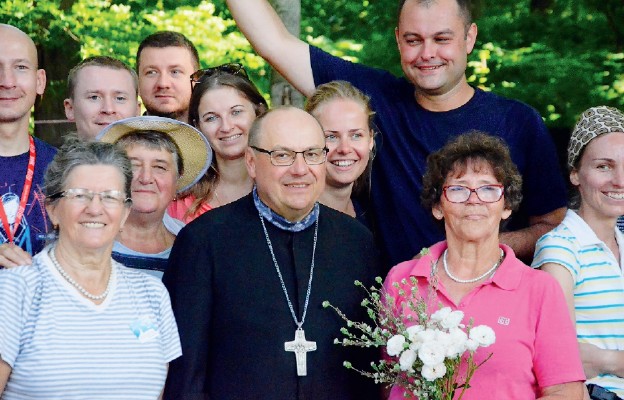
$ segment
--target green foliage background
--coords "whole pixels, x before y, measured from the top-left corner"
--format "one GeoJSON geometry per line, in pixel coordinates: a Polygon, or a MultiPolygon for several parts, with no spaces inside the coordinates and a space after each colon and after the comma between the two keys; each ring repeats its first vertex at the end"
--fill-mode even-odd
{"type": "MultiPolygon", "coordinates": [[[[622,0],[475,0],[474,10],[479,29],[478,43],[470,58],[468,77],[473,84],[506,96],[519,99],[537,108],[551,128],[570,128],[581,111],[593,105],[605,104],[624,109],[624,4],[622,0]]],[[[269,92],[268,68],[264,61],[253,52],[245,39],[238,31],[223,1],[193,0],[128,0],[4,0],[0,5],[0,21],[17,26],[31,35],[43,52],[43,63],[51,79],[46,96],[61,101],[64,96],[65,77],[69,68],[84,57],[99,54],[115,56],[133,66],[136,50],[141,39],[154,31],[166,29],[182,32],[197,45],[204,66],[213,65],[236,60],[243,62],[251,72],[252,78],[265,93],[269,92]]],[[[401,74],[394,38],[397,0],[301,0],[302,16],[302,37],[310,43],[344,57],[401,74]]]]}

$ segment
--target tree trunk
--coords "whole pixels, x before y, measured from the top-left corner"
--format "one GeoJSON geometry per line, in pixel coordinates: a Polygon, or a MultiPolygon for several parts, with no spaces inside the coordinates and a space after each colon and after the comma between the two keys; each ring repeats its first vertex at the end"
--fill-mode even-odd
{"type": "Polygon", "coordinates": [[[67,95],[66,81],[69,70],[80,60],[80,44],[69,37],[65,36],[57,38],[57,42],[43,46],[38,46],[39,66],[46,71],[47,83],[44,95],[35,103],[34,116],[35,121],[34,132],[35,136],[55,146],[60,146],[65,135],[70,132],[75,132],[75,124],[67,121],[64,111],[63,102],[67,95]]]}
{"type": "MultiPolygon", "coordinates": [[[[286,105],[291,105],[302,108],[304,103],[304,96],[293,88],[275,69],[272,69],[271,80],[271,97],[273,106],[286,105]]],[[[270,2],[284,23],[289,32],[298,38],[300,34],[301,6],[300,0],[270,0],[270,2]]]]}

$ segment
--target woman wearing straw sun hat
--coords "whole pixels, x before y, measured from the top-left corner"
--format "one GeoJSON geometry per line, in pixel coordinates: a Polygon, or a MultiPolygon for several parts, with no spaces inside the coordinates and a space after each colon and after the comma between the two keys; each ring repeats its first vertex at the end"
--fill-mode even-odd
{"type": "Polygon", "coordinates": [[[177,194],[186,190],[196,183],[206,172],[212,160],[212,151],[205,137],[195,128],[182,122],[167,118],[152,116],[142,116],[120,120],[106,127],[98,136],[98,140],[116,144],[125,150],[132,164],[133,176],[131,188],[132,206],[130,214],[113,247],[113,258],[125,265],[162,277],[173,242],[183,223],[170,217],[166,212],[167,207],[177,194]]]}

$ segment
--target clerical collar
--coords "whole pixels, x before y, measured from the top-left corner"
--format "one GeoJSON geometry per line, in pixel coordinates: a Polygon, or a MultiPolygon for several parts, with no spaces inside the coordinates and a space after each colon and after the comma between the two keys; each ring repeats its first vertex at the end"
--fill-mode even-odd
{"type": "Polygon", "coordinates": [[[275,226],[283,230],[293,232],[299,232],[313,225],[318,218],[319,212],[319,206],[317,202],[310,213],[300,221],[294,222],[289,221],[280,215],[276,213],[259,198],[255,185],[252,192],[255,205],[261,216],[275,226]]]}

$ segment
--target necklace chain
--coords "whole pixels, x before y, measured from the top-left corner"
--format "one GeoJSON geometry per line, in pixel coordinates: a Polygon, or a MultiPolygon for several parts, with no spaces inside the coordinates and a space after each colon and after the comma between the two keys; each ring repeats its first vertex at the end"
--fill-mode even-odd
{"type": "Polygon", "coordinates": [[[280,280],[281,286],[285,296],[293,319],[300,330],[302,327],[306,317],[313,278],[314,269],[315,253],[317,243],[318,231],[318,217],[316,218],[313,244],[312,257],[310,272],[306,296],[301,321],[298,321],[282,275],[274,253],[273,247],[271,242],[265,225],[263,216],[259,214],[264,233],[276,271],[280,280]]]}
{"type": "Polygon", "coordinates": [[[112,277],[114,270],[112,267],[110,273],[106,289],[102,294],[98,295],[94,295],[89,292],[73,279],[60,265],[56,258],[54,252],[56,247],[49,249],[49,255],[52,262],[55,267],[64,279],[73,286],[84,296],[91,300],[95,301],[99,301],[105,299],[109,293],[112,277]]]}
{"type": "Polygon", "coordinates": [[[443,266],[446,273],[449,278],[454,281],[458,283],[473,283],[478,281],[484,278],[489,275],[496,270],[496,269],[501,263],[504,256],[504,251],[500,248],[500,255],[499,259],[495,262],[493,266],[483,274],[477,277],[470,279],[461,279],[456,277],[452,275],[448,267],[447,261],[447,257],[448,249],[446,249],[443,254],[443,266]]]}

